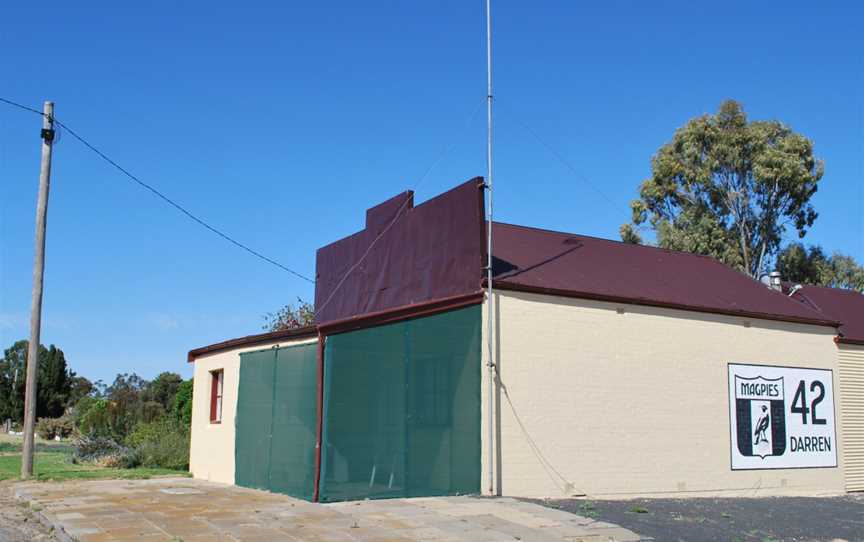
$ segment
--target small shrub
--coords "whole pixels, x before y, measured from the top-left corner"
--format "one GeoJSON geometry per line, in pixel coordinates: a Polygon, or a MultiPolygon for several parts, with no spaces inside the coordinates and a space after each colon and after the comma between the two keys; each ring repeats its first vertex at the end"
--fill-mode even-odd
{"type": "Polygon", "coordinates": [[[67,438],[72,434],[75,427],[73,421],[70,417],[64,415],[57,418],[40,418],[37,422],[35,430],[39,437],[45,440],[53,440],[57,437],[63,438],[67,438]]]}
{"type": "Polygon", "coordinates": [[[116,452],[120,446],[117,442],[110,438],[97,436],[82,436],[75,441],[74,446],[75,449],[74,454],[75,458],[81,461],[92,461],[102,456],[116,452]]]}
{"type": "Polygon", "coordinates": [[[138,424],[135,429],[126,439],[126,444],[136,452],[142,466],[147,467],[157,467],[181,470],[188,470],[189,460],[189,445],[190,437],[188,428],[169,418],[165,418],[156,422],[138,424]]]}
{"type": "Polygon", "coordinates": [[[116,452],[103,456],[93,462],[98,466],[108,468],[131,469],[141,465],[141,458],[140,454],[137,450],[120,446],[116,452]]]}
{"type": "Polygon", "coordinates": [[[177,421],[183,426],[187,428],[191,427],[192,402],[193,394],[193,380],[189,379],[181,383],[178,387],[177,392],[173,399],[172,414],[177,421]]]}
{"type": "Polygon", "coordinates": [[[121,445],[111,438],[96,436],[83,436],[76,439],[72,461],[90,463],[103,467],[120,468],[131,468],[140,465],[137,453],[129,448],[121,445]]]}
{"type": "Polygon", "coordinates": [[[105,437],[111,433],[109,414],[109,404],[107,400],[84,396],[78,403],[75,408],[75,422],[77,427],[83,434],[92,435],[97,435],[105,437]]]}

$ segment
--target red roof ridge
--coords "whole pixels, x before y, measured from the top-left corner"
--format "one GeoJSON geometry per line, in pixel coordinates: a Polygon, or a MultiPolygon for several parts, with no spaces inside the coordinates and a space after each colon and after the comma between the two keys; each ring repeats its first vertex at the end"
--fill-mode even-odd
{"type": "MultiPolygon", "coordinates": [[[[802,288],[796,290],[793,298],[812,308],[827,317],[840,320],[838,342],[854,344],[864,344],[864,296],[861,292],[852,289],[806,284],[801,284],[802,288]]],[[[795,283],[785,282],[787,288],[793,287],[795,283]]]]}
{"type": "MultiPolygon", "coordinates": [[[[629,247],[638,247],[646,249],[651,249],[672,254],[677,254],[701,258],[705,259],[714,264],[718,264],[747,278],[761,284],[762,283],[740,270],[726,264],[711,256],[686,251],[636,243],[628,243],[623,241],[596,236],[535,227],[496,221],[495,220],[494,224],[520,228],[563,235],[569,235],[617,244],[629,247]]],[[[799,284],[806,287],[820,288],[830,290],[841,290],[856,293],[860,293],[858,291],[832,287],[790,282],[790,284],[799,284]]],[[[769,288],[768,291],[788,297],[785,293],[769,288]]]]}
{"type": "Polygon", "coordinates": [[[802,283],[791,281],[787,281],[793,285],[799,285],[806,289],[809,288],[814,288],[829,291],[835,293],[847,295],[850,294],[864,295],[864,292],[860,292],[856,290],[848,288],[835,287],[822,285],[817,285],[806,283],[802,283]]]}

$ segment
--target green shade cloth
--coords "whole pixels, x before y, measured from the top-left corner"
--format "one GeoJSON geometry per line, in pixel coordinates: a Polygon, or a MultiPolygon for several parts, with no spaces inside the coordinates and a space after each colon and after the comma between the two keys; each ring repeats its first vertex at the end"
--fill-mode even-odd
{"type": "Polygon", "coordinates": [[[334,501],[373,498],[447,495],[478,493],[480,483],[480,430],[481,308],[477,305],[431,316],[328,336],[325,350],[324,437],[320,501],[334,501]]]}
{"type": "Polygon", "coordinates": [[[313,343],[241,354],[240,375],[236,424],[235,463],[235,481],[237,485],[282,493],[311,501],[314,491],[315,453],[317,417],[317,343],[313,343]]]}

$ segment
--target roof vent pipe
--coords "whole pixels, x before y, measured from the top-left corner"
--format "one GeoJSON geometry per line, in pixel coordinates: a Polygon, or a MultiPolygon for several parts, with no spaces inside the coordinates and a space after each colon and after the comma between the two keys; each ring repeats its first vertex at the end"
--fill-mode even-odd
{"type": "Polygon", "coordinates": [[[781,274],[780,272],[775,270],[769,273],[769,287],[774,290],[778,291],[782,291],[782,287],[781,274]]]}

